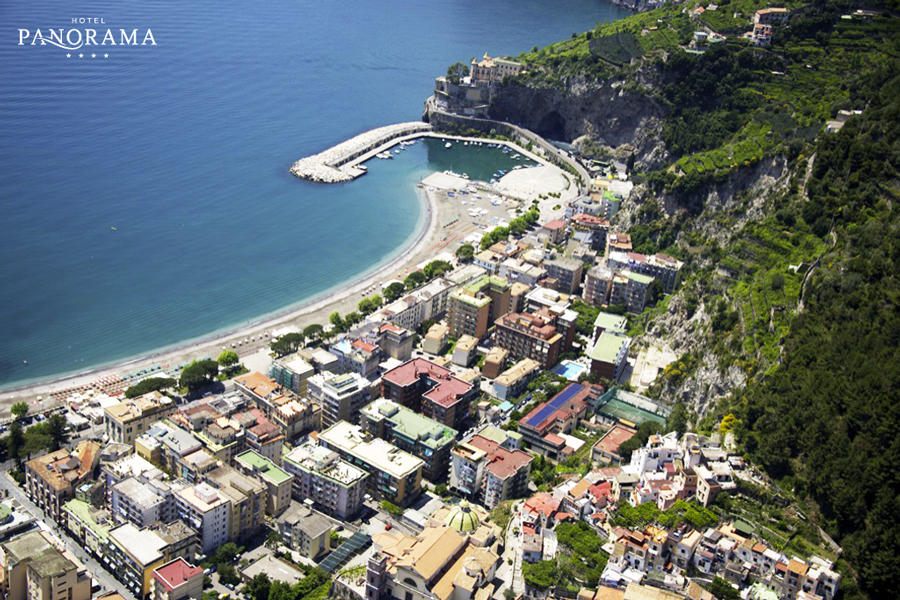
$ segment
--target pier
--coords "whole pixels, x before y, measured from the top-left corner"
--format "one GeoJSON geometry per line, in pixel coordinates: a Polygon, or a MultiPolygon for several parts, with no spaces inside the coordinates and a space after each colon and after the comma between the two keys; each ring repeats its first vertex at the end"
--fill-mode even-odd
{"type": "Polygon", "coordinates": [[[299,178],[322,183],[335,183],[349,181],[365,173],[358,165],[378,153],[402,141],[420,136],[432,130],[431,124],[420,122],[408,122],[377,128],[356,136],[325,151],[296,161],[290,169],[291,173],[299,178]]]}

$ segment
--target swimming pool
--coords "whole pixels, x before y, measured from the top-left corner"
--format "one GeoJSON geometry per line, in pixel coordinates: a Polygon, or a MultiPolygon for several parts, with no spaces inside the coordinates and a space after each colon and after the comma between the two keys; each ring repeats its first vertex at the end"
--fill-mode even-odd
{"type": "Polygon", "coordinates": [[[572,361],[564,361],[551,370],[555,374],[562,376],[571,381],[577,381],[578,377],[588,368],[585,366],[572,361]]]}

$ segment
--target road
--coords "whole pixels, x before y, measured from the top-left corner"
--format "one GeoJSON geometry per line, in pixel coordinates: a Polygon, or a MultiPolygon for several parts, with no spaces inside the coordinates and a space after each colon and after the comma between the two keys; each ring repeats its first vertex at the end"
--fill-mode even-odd
{"type": "MultiPolygon", "coordinates": [[[[94,581],[104,588],[104,591],[116,591],[123,595],[127,600],[136,600],[133,595],[93,558],[84,549],[77,541],[73,539],[28,498],[24,492],[8,474],[5,470],[0,477],[0,488],[6,491],[37,519],[37,523],[42,529],[52,532],[56,537],[64,542],[66,547],[89,571],[94,581]]],[[[102,592],[91,594],[94,597],[102,592]]]]}

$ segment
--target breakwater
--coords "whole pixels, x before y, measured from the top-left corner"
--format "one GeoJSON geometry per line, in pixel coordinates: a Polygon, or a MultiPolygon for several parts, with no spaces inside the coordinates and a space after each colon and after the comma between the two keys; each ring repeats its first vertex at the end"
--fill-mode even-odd
{"type": "Polygon", "coordinates": [[[320,153],[298,160],[292,165],[290,172],[299,178],[322,183],[335,183],[349,181],[365,173],[365,169],[360,169],[357,165],[403,138],[415,137],[431,130],[431,124],[420,122],[406,122],[373,129],[334,146],[320,153]]]}

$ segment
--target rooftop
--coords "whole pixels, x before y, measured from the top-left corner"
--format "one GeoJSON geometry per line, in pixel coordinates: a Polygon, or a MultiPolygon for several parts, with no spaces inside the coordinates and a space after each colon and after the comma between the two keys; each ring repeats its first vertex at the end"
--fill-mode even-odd
{"type": "Polygon", "coordinates": [[[503,448],[496,442],[477,434],[467,444],[486,453],[488,461],[486,467],[487,471],[500,479],[504,479],[516,473],[521,468],[529,464],[533,459],[532,455],[520,450],[510,451],[503,448]]]}
{"type": "Polygon", "coordinates": [[[626,333],[627,329],[627,319],[625,316],[604,312],[600,312],[595,320],[594,325],[595,328],[602,328],[604,331],[626,333]]]}
{"type": "Polygon", "coordinates": [[[304,504],[294,501],[283,515],[278,518],[278,521],[286,523],[294,527],[302,530],[310,537],[315,538],[327,532],[333,528],[333,522],[322,514],[313,510],[304,504]]]}
{"type": "Polygon", "coordinates": [[[600,336],[595,344],[590,356],[592,360],[595,360],[608,363],[616,363],[622,351],[630,342],[630,338],[605,331],[600,336]]]}
{"type": "Polygon", "coordinates": [[[249,450],[235,457],[236,461],[250,468],[264,480],[268,480],[277,485],[285,482],[289,480],[291,476],[275,464],[275,463],[252,450],[249,450]]]}
{"type": "Polygon", "coordinates": [[[329,428],[319,434],[319,440],[334,448],[338,448],[366,464],[370,465],[377,469],[388,473],[397,478],[403,478],[420,469],[424,465],[423,461],[412,455],[400,450],[383,440],[379,439],[367,441],[360,427],[343,421],[339,421],[329,428]]]}
{"type": "Polygon", "coordinates": [[[594,447],[607,454],[612,455],[616,453],[620,445],[635,435],[635,431],[628,428],[617,425],[611,429],[596,443],[594,447]]]}
{"type": "Polygon", "coordinates": [[[430,448],[437,448],[445,446],[453,442],[457,434],[457,431],[423,415],[419,414],[388,399],[381,398],[375,400],[361,410],[372,420],[388,419],[393,425],[394,433],[430,448]]]}
{"type": "Polygon", "coordinates": [[[27,560],[41,577],[45,577],[57,575],[76,569],[77,565],[70,560],[58,549],[53,544],[47,534],[32,530],[2,544],[2,548],[7,556],[7,565],[14,564],[27,560]]]}
{"type": "Polygon", "coordinates": [[[472,390],[473,386],[452,375],[451,371],[423,358],[415,358],[383,374],[382,380],[400,387],[404,387],[418,383],[424,377],[435,385],[422,396],[445,407],[455,405],[461,398],[472,390]]]}
{"type": "Polygon", "coordinates": [[[341,459],[337,453],[324,447],[313,444],[306,444],[295,448],[288,454],[283,457],[284,461],[310,472],[314,472],[331,479],[343,485],[348,485],[367,477],[366,472],[341,459]]]}
{"type": "Polygon", "coordinates": [[[148,565],[162,558],[164,550],[168,543],[154,531],[147,529],[138,530],[132,523],[127,523],[109,532],[110,537],[118,546],[142,565],[148,565]]]}
{"type": "Polygon", "coordinates": [[[172,399],[156,391],[149,393],[105,408],[105,413],[112,418],[118,421],[125,421],[142,417],[144,412],[154,412],[175,406],[172,399]]]}
{"type": "Polygon", "coordinates": [[[524,358],[499,375],[495,381],[501,385],[508,386],[521,380],[540,368],[540,363],[530,358],[524,358]]]}
{"type": "Polygon", "coordinates": [[[193,566],[182,558],[180,557],[155,569],[152,574],[154,579],[161,583],[166,590],[171,592],[181,585],[195,577],[202,577],[204,570],[200,567],[193,566]]]}

